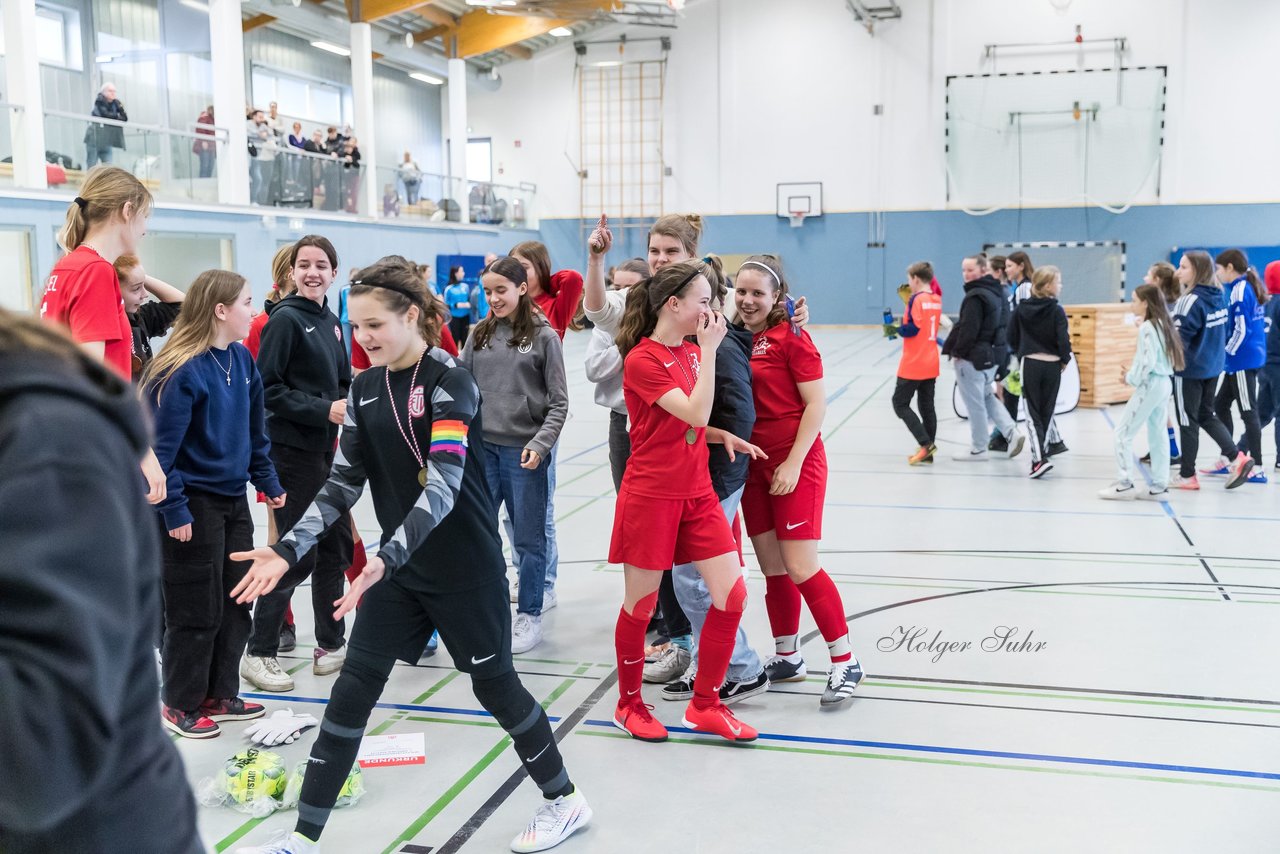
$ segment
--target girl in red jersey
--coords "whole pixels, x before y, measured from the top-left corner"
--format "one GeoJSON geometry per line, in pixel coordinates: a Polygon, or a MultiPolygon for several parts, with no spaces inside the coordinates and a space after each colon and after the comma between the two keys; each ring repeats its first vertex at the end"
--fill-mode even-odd
{"type": "Polygon", "coordinates": [[[256,361],[260,347],[262,331],[269,317],[268,307],[294,292],[294,286],[291,274],[292,244],[286,244],[278,249],[272,261],[272,284],[262,311],[253,317],[248,334],[243,343],[256,361]]]}
{"type": "Polygon", "coordinates": [[[776,655],[765,668],[771,683],[802,681],[807,671],[798,646],[800,604],[803,597],[828,646],[832,665],[820,705],[833,706],[848,700],[865,674],[850,646],[844,608],[839,591],[819,563],[818,552],[828,467],[819,429],[826,410],[821,357],[807,333],[791,328],[785,307],[788,288],[779,260],[773,255],[755,255],[742,263],[734,287],[739,320],[755,335],[751,360],[753,393],[757,416],[751,442],[763,450],[768,459],[752,461],[742,502],[747,529],[766,580],[766,607],[775,639],[776,655]]]}
{"type": "Polygon", "coordinates": [[[617,500],[609,561],[624,564],[625,594],[615,631],[620,696],[613,723],[639,740],[666,741],[667,732],[640,697],[646,628],[655,608],[662,573],[677,563],[693,562],[713,599],[699,639],[699,663],[692,699],[684,714],[684,726],[735,741],[754,741],[757,731],[736,719],[719,698],[719,688],[727,671],[747,593],[738,565],[736,545],[710,479],[706,435],[714,394],[716,348],[728,332],[724,317],[710,308],[712,290],[703,263],[673,263],[629,289],[628,308],[616,340],[624,359],[623,392],[631,422],[632,451],[617,500]],[[696,333],[697,345],[684,339],[696,333]]]}
{"type": "MultiPolygon", "coordinates": [[[[128,381],[132,375],[133,336],[113,263],[123,254],[136,255],[152,205],[152,195],[133,175],[117,167],[104,166],[92,169],[68,210],[58,241],[68,253],[56,263],[47,280],[40,311],[41,319],[63,325],[83,348],[128,381]]],[[[166,479],[153,451],[148,450],[141,464],[148,487],[147,500],[154,505],[165,499],[166,479]]]]}

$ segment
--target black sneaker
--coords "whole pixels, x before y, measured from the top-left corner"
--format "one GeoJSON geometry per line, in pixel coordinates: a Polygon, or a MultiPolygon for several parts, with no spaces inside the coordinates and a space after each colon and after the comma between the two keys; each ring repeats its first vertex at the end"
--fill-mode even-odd
{"type": "Polygon", "coordinates": [[[680,678],[665,685],[660,692],[662,699],[670,701],[690,701],[694,695],[693,686],[695,675],[693,671],[689,670],[680,678]]]}
{"type": "Polygon", "coordinates": [[[296,627],[285,624],[280,631],[278,652],[289,652],[295,650],[296,646],[296,627]]]}
{"type": "Polygon", "coordinates": [[[183,737],[199,739],[216,737],[221,733],[218,724],[199,712],[187,712],[162,705],[162,723],[166,728],[183,737]]]}
{"type": "Polygon", "coordinates": [[[1052,442],[1048,442],[1046,455],[1050,457],[1062,454],[1068,452],[1068,448],[1062,440],[1052,442]]]}
{"type": "Polygon", "coordinates": [[[1046,458],[1041,460],[1034,462],[1031,467],[1029,474],[1029,478],[1038,479],[1053,469],[1053,464],[1046,458]]]}
{"type": "Polygon", "coordinates": [[[763,671],[756,678],[740,682],[728,680],[722,686],[719,691],[720,701],[726,705],[731,705],[748,698],[762,694],[769,690],[770,684],[768,677],[763,671]]]}
{"type": "Polygon", "coordinates": [[[805,682],[807,671],[804,660],[797,654],[792,656],[783,656],[775,655],[765,664],[765,674],[771,684],[776,684],[786,682],[805,682]]]}
{"type": "Polygon", "coordinates": [[[1147,464],[1149,465],[1151,462],[1151,455],[1149,451],[1148,453],[1144,454],[1140,459],[1140,463],[1147,464]]]}
{"type": "Polygon", "coordinates": [[[1009,448],[1008,440],[1001,434],[997,433],[990,439],[987,447],[989,451],[1002,452],[1007,452],[1009,448]]]}
{"type": "Polygon", "coordinates": [[[266,709],[262,704],[243,700],[240,696],[227,699],[206,699],[196,713],[205,717],[214,722],[251,720],[264,716],[266,709]]]}

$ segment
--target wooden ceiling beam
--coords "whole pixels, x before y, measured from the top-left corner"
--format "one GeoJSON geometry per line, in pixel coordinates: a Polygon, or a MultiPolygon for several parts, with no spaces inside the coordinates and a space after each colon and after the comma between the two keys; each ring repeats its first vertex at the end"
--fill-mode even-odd
{"type": "MultiPolygon", "coordinates": [[[[458,21],[457,34],[458,47],[457,55],[466,58],[504,49],[509,46],[546,33],[555,28],[574,24],[574,20],[512,15],[495,15],[481,10],[463,15],[458,21]]],[[[609,11],[615,7],[616,0],[589,0],[583,7],[593,11],[609,11]]]]}
{"type": "Polygon", "coordinates": [[[242,32],[247,33],[251,31],[267,25],[276,20],[275,16],[263,13],[255,15],[242,21],[242,32]]]}
{"type": "Polygon", "coordinates": [[[424,43],[441,36],[448,32],[452,31],[454,28],[450,26],[436,26],[427,30],[421,31],[414,34],[414,39],[415,43],[424,43]]]}
{"type": "Polygon", "coordinates": [[[523,60],[528,60],[533,57],[534,52],[531,48],[518,44],[512,44],[503,48],[503,51],[516,59],[523,60]]]}

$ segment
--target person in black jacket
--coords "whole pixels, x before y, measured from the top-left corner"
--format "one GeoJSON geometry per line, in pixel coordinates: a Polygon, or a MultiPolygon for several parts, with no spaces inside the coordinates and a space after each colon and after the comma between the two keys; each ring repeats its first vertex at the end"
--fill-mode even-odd
{"type": "Polygon", "coordinates": [[[9,779],[0,789],[0,851],[17,854],[57,851],[92,851],[107,854],[198,854],[204,850],[197,833],[195,805],[178,752],[156,724],[157,682],[155,655],[160,604],[160,548],[154,514],[141,497],[138,464],[150,441],[131,387],[50,326],[0,310],[0,509],[0,537],[6,556],[0,567],[0,749],[9,779]]]}
{"type": "Polygon", "coordinates": [[[1034,273],[1028,297],[1019,300],[1009,332],[1010,344],[1020,361],[1023,395],[1032,427],[1030,431],[1032,456],[1030,477],[1039,478],[1052,469],[1048,442],[1062,374],[1072,355],[1066,314],[1057,298],[1061,290],[1061,277],[1058,268],[1044,265],[1034,273]]]}
{"type": "Polygon", "coordinates": [[[952,358],[955,365],[957,390],[966,404],[971,436],[971,449],[953,456],[958,461],[983,461],[987,460],[988,418],[1009,443],[1007,454],[1010,459],[1021,452],[1025,441],[1016,424],[996,398],[993,387],[999,357],[1007,352],[1007,303],[1001,285],[988,271],[986,256],[980,254],[964,258],[962,265],[965,293],[958,320],[945,342],[942,354],[952,358]]]}
{"type": "Polygon", "coordinates": [[[118,257],[114,264],[133,337],[132,376],[135,383],[139,382],[143,370],[153,357],[150,339],[164,336],[176,321],[185,296],[182,291],[147,274],[137,256],[126,254],[118,257]],[[155,297],[155,301],[146,300],[148,292],[155,297]]]}
{"type": "MultiPolygon", "coordinates": [[[[331,243],[324,237],[309,234],[293,245],[291,265],[296,292],[269,306],[270,321],[263,327],[257,365],[262,378],[272,461],[288,497],[284,506],[274,511],[276,527],[282,536],[297,522],[327,479],[333,462],[339,425],[343,423],[351,380],[351,369],[339,321],[328,308],[326,294],[333,281],[339,259],[331,243]]],[[[258,602],[240,675],[261,690],[279,692],[293,690],[293,680],[276,662],[282,625],[292,589],[310,576],[317,646],[313,655],[313,673],[326,676],[340,670],[345,659],[344,622],[333,617],[333,603],[343,595],[344,570],[352,563],[353,536],[346,518],[333,526],[284,584],[258,602]]]]}
{"type": "MultiPolygon", "coordinates": [[[[99,162],[108,164],[112,163],[112,148],[125,148],[123,130],[120,126],[101,123],[90,123],[87,128],[83,140],[86,147],[86,172],[99,162]]],[[[106,83],[96,97],[91,115],[120,122],[127,122],[128,118],[122,103],[117,99],[117,90],[113,83],[106,83]]]]}

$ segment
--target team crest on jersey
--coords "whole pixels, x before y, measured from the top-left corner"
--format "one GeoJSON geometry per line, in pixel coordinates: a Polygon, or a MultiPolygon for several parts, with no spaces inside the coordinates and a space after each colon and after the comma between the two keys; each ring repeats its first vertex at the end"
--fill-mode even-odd
{"type": "Polygon", "coordinates": [[[532,340],[526,339],[519,344],[517,348],[519,353],[525,354],[530,353],[532,349],[532,340]]]}
{"type": "Polygon", "coordinates": [[[689,352],[689,362],[695,381],[700,375],[700,364],[699,355],[694,352],[689,352]]]}
{"type": "Polygon", "coordinates": [[[408,401],[408,413],[411,418],[421,418],[425,413],[425,406],[424,389],[420,384],[411,391],[408,401]]]}
{"type": "Polygon", "coordinates": [[[761,356],[766,353],[770,346],[770,340],[765,336],[758,336],[753,344],[752,357],[761,356]]]}
{"type": "Polygon", "coordinates": [[[341,330],[340,326],[335,325],[334,330],[336,338],[341,342],[343,339],[341,330]]]}

